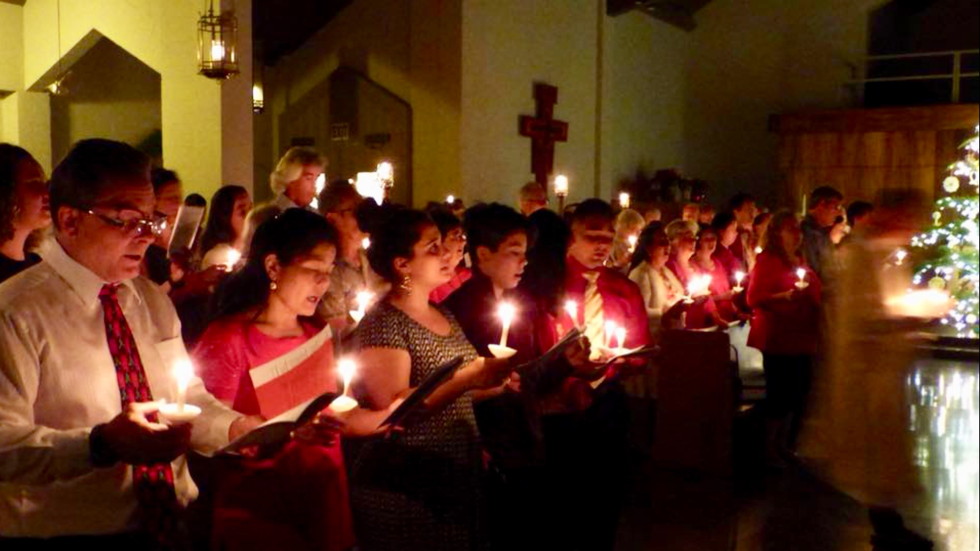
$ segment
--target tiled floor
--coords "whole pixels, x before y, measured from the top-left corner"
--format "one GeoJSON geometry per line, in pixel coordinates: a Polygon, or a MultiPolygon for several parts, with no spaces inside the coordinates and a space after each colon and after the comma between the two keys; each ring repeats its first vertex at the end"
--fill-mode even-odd
{"type": "MultiPolygon", "coordinates": [[[[741,472],[734,478],[715,478],[657,470],[641,461],[629,506],[622,517],[617,548],[624,551],[845,551],[870,550],[870,531],[864,506],[799,470],[774,474],[741,472]]],[[[904,511],[909,525],[933,538],[937,550],[980,551],[978,526],[980,421],[978,417],[978,367],[972,362],[925,360],[918,363],[908,379],[910,429],[916,434],[916,459],[927,492],[914,508],[904,511]]]]}

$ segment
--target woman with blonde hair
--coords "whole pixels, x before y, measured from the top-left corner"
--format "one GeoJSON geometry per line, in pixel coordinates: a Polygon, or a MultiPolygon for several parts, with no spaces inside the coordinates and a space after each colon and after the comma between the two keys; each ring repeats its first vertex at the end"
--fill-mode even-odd
{"type": "Polygon", "coordinates": [[[622,271],[626,273],[629,267],[633,253],[636,249],[636,244],[640,233],[646,224],[644,218],[638,211],[628,208],[620,211],[615,220],[614,224],[615,234],[612,251],[607,262],[608,266],[622,271]]]}

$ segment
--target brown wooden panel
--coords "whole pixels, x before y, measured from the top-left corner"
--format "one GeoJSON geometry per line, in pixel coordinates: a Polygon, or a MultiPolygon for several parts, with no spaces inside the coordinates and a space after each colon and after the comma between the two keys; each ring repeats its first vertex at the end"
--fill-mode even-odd
{"type": "Polygon", "coordinates": [[[868,132],[915,130],[930,129],[934,130],[973,129],[980,117],[980,105],[972,104],[951,104],[930,106],[869,109],[851,109],[808,111],[773,116],[769,127],[777,133],[868,132]]]}

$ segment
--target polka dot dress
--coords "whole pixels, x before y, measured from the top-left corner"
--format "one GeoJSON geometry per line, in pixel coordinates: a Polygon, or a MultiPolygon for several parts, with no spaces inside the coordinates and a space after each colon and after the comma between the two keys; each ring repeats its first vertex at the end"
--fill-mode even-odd
{"type": "MultiPolygon", "coordinates": [[[[479,488],[482,462],[481,450],[471,399],[465,395],[438,413],[413,426],[394,439],[375,439],[364,444],[356,451],[351,471],[351,501],[360,548],[365,551],[384,550],[462,551],[481,548],[480,516],[482,508],[479,488]]],[[[354,336],[359,348],[393,348],[406,350],[411,358],[410,386],[415,387],[439,366],[459,355],[469,362],[478,356],[451,315],[443,311],[451,323],[451,333],[445,336],[432,332],[389,303],[381,301],[362,321],[354,336]]]]}

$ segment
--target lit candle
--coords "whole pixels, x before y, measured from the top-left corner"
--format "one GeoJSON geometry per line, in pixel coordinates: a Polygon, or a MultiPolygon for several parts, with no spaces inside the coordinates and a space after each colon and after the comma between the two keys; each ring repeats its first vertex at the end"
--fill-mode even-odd
{"type": "Polygon", "coordinates": [[[554,186],[555,194],[560,197],[564,197],[568,195],[569,191],[569,181],[567,177],[560,174],[555,177],[554,186]]]}
{"type": "Polygon", "coordinates": [[[692,277],[687,286],[688,294],[690,298],[707,294],[711,281],[711,276],[706,274],[704,275],[692,277]]]}
{"type": "Polygon", "coordinates": [[[617,326],[614,332],[616,340],[616,348],[625,348],[626,336],[627,332],[625,327],[617,326]]]}
{"type": "Polygon", "coordinates": [[[497,312],[502,324],[502,331],[499,346],[506,347],[509,332],[511,324],[516,313],[516,309],[512,303],[506,302],[502,302],[498,307],[497,312]]]}
{"type": "Polygon", "coordinates": [[[364,316],[367,308],[370,304],[375,294],[367,290],[363,290],[356,293],[355,298],[357,309],[349,312],[355,323],[359,323],[364,316]]]}
{"type": "Polygon", "coordinates": [[[763,251],[762,247],[758,246],[757,245],[754,249],[754,252],[757,254],[761,254],[763,251]]]}
{"type": "Polygon", "coordinates": [[[183,412],[185,407],[187,389],[194,375],[193,368],[190,361],[186,359],[181,359],[176,362],[174,369],[174,374],[177,385],[177,408],[178,412],[183,412]]]}
{"type": "Polygon", "coordinates": [[[241,252],[234,248],[230,248],[227,253],[224,265],[228,271],[232,271],[237,264],[241,258],[241,252]]]}
{"type": "Polygon", "coordinates": [[[446,196],[446,203],[450,205],[450,206],[454,204],[456,199],[454,195],[451,194],[446,196]]]}
{"type": "Polygon", "coordinates": [[[894,253],[896,261],[895,264],[899,266],[902,265],[904,261],[908,254],[906,250],[902,248],[898,248],[894,253]]]}
{"type": "Polygon", "coordinates": [[[606,321],[604,324],[605,347],[609,349],[613,348],[612,343],[614,337],[618,326],[615,322],[611,321],[606,321]]]}
{"type": "Polygon", "coordinates": [[[802,268],[797,268],[796,273],[798,280],[795,284],[797,288],[802,290],[808,286],[808,284],[806,281],[806,275],[807,273],[805,269],[801,267],[802,268]]]}
{"type": "Polygon", "coordinates": [[[361,246],[363,250],[365,250],[369,249],[371,245],[371,241],[369,237],[364,237],[361,241],[361,246]]]}
{"type": "Polygon", "coordinates": [[[223,61],[225,56],[226,51],[223,42],[220,40],[215,39],[211,41],[211,61],[223,61]]]}
{"type": "Polygon", "coordinates": [[[574,327],[578,327],[578,306],[575,300],[566,300],[564,306],[564,310],[568,315],[574,327]]]}
{"type": "Polygon", "coordinates": [[[638,240],[638,235],[627,235],[628,249],[630,253],[634,253],[638,240]]]}
{"type": "Polygon", "coordinates": [[[186,404],[187,389],[194,376],[193,366],[188,359],[180,359],[174,365],[174,376],[176,381],[177,399],[176,403],[162,403],[159,408],[158,414],[162,420],[172,424],[178,424],[190,422],[201,413],[201,409],[194,405],[186,404]]]}
{"type": "Polygon", "coordinates": [[[734,275],[736,283],[736,285],[732,290],[737,293],[743,291],[742,282],[744,279],[746,274],[742,271],[736,271],[734,275]]]}
{"type": "Polygon", "coordinates": [[[627,192],[619,192],[619,203],[621,208],[626,209],[630,208],[630,194],[627,192]]]}
{"type": "Polygon", "coordinates": [[[350,389],[350,383],[356,370],[356,365],[352,359],[344,358],[337,361],[337,369],[341,376],[343,383],[343,390],[342,394],[333,400],[329,407],[331,411],[338,413],[343,413],[352,409],[358,406],[358,402],[349,395],[350,389]]]}

